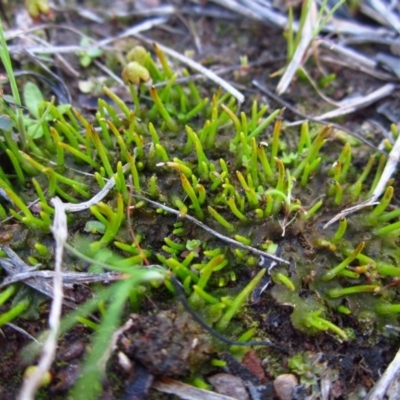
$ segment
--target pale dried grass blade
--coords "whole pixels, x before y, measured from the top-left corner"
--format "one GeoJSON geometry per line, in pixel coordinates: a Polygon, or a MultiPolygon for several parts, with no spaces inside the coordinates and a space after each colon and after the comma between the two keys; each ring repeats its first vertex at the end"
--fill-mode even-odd
{"type": "Polygon", "coordinates": [[[383,374],[365,398],[364,400],[382,400],[385,398],[385,394],[389,386],[396,377],[400,372],[400,349],[396,354],[396,355],[383,374]]]}
{"type": "MultiPolygon", "coordinates": [[[[0,249],[5,252],[8,258],[4,258],[0,257],[0,265],[9,276],[3,279],[0,288],[2,288],[13,282],[17,278],[22,276],[25,284],[46,296],[53,298],[54,296],[54,291],[52,282],[39,278],[38,272],[42,273],[46,271],[34,271],[35,268],[27,264],[8,246],[0,246],[0,249]]],[[[72,298],[64,298],[64,304],[71,308],[75,308],[74,299],[72,298]]]]}
{"type": "Polygon", "coordinates": [[[143,21],[139,24],[127,29],[118,35],[110,38],[105,39],[96,43],[96,46],[103,47],[117,40],[138,34],[140,32],[146,31],[151,29],[156,26],[164,23],[168,21],[168,18],[164,17],[159,17],[151,19],[143,21]]]}
{"type": "MultiPolygon", "coordinates": [[[[63,286],[71,286],[75,284],[85,284],[99,282],[107,282],[114,281],[123,279],[123,274],[118,273],[114,272],[108,272],[99,274],[91,273],[74,273],[62,272],[63,286]]],[[[54,278],[56,273],[53,271],[43,270],[45,271],[34,271],[22,272],[6,278],[3,281],[0,285],[0,290],[7,286],[13,283],[22,281],[26,281],[34,278],[37,280],[42,280],[46,281],[54,278]]]]}
{"type": "MultiPolygon", "coordinates": [[[[153,7],[146,7],[142,8],[138,7],[132,10],[127,9],[125,10],[119,9],[113,11],[113,18],[145,18],[157,16],[165,16],[176,15],[177,10],[182,13],[186,11],[184,6],[175,7],[169,4],[163,4],[153,7]]],[[[98,12],[104,15],[108,20],[110,16],[110,11],[105,9],[98,12]]]]}
{"type": "Polygon", "coordinates": [[[362,108],[364,108],[389,95],[393,92],[396,87],[396,85],[392,83],[388,83],[376,90],[366,95],[361,95],[354,98],[336,103],[342,106],[341,107],[318,116],[315,116],[314,119],[319,120],[327,120],[348,114],[352,113],[362,108]]]}
{"type": "Polygon", "coordinates": [[[64,203],[64,208],[66,211],[73,212],[79,212],[87,209],[94,205],[98,204],[102,199],[106,197],[108,193],[112,190],[115,185],[115,180],[112,176],[105,185],[97,194],[87,201],[75,204],[73,203],[64,203]]]}
{"type": "Polygon", "coordinates": [[[323,47],[327,49],[332,52],[336,53],[341,59],[345,59],[359,66],[363,66],[370,69],[373,69],[377,67],[377,62],[370,57],[368,57],[361,53],[355,50],[333,41],[328,39],[318,39],[318,45],[323,47]]]}
{"type": "MultiPolygon", "coordinates": [[[[65,211],[74,212],[79,212],[87,209],[94,205],[98,204],[101,200],[105,198],[111,190],[112,190],[116,183],[114,177],[111,177],[100,191],[90,199],[84,202],[78,203],[65,203],[63,204],[65,211]]],[[[122,169],[124,173],[130,168],[130,164],[125,164],[122,169]]]]}
{"type": "Polygon", "coordinates": [[[215,83],[220,86],[234,97],[235,97],[240,104],[244,102],[245,98],[243,94],[236,89],[228,82],[214,73],[213,71],[204,67],[200,64],[193,60],[185,56],[166,46],[152,40],[150,40],[139,34],[135,34],[134,36],[140,40],[146,43],[151,44],[155,44],[166,54],[176,59],[185,64],[191,68],[202,74],[207,78],[215,83]]]}
{"type": "Polygon", "coordinates": [[[183,216],[181,215],[180,211],[179,211],[155,201],[149,199],[141,195],[133,194],[132,196],[139,199],[143,200],[155,206],[192,222],[206,231],[225,242],[237,247],[241,248],[258,255],[263,256],[267,258],[283,264],[290,265],[290,262],[261,250],[244,244],[228,237],[214,230],[195,218],[187,214],[183,216]]]}
{"type": "Polygon", "coordinates": [[[163,378],[155,381],[152,386],[154,388],[161,392],[166,393],[173,394],[181,399],[190,400],[235,400],[233,397],[228,396],[209,391],[204,389],[200,389],[196,387],[189,385],[179,381],[168,378],[163,378]]]}
{"type": "Polygon", "coordinates": [[[362,72],[368,75],[383,81],[393,81],[393,75],[379,70],[370,68],[356,63],[349,59],[348,60],[342,59],[334,55],[324,54],[320,56],[320,61],[334,65],[335,67],[342,66],[358,71],[362,72]]]}
{"type": "Polygon", "coordinates": [[[260,21],[263,19],[261,15],[250,8],[245,6],[242,4],[234,0],[212,0],[212,2],[242,15],[250,19],[258,20],[260,21]]]}
{"type": "MultiPolygon", "coordinates": [[[[163,17],[146,20],[124,31],[118,35],[99,41],[94,41],[91,39],[92,43],[90,46],[70,45],[64,45],[54,46],[42,41],[43,45],[39,46],[32,46],[10,45],[8,48],[9,52],[13,54],[28,50],[31,54],[52,54],[75,53],[83,52],[99,48],[105,48],[110,44],[121,39],[137,34],[144,31],[149,30],[158,25],[165,23],[169,19],[164,17],[163,17]]],[[[27,33],[22,31],[13,32],[13,36],[23,36],[27,33]]],[[[36,37],[31,37],[36,41],[39,39],[36,37]]]]}
{"type": "Polygon", "coordinates": [[[96,22],[97,23],[102,24],[106,23],[105,19],[91,10],[87,8],[82,8],[80,5],[79,7],[75,7],[74,10],[79,16],[92,22],[96,22]]]}
{"type": "Polygon", "coordinates": [[[25,336],[30,340],[33,342],[34,342],[39,345],[41,345],[40,344],[38,340],[23,329],[12,323],[7,323],[6,325],[18,332],[25,336]]]}
{"type": "Polygon", "coordinates": [[[212,0],[213,2],[222,6],[235,12],[243,15],[250,19],[261,20],[282,28],[286,27],[288,20],[287,16],[276,10],[271,7],[271,2],[260,1],[254,0],[243,0],[239,1],[229,0],[212,0]]]}
{"type": "Polygon", "coordinates": [[[100,359],[98,365],[101,372],[104,377],[106,373],[106,366],[113,352],[117,350],[117,343],[119,339],[125,331],[129,330],[132,326],[134,322],[132,318],[129,318],[127,322],[113,333],[110,341],[108,345],[106,350],[100,359]]]}
{"type": "Polygon", "coordinates": [[[373,193],[372,198],[375,202],[381,195],[383,193],[388,182],[391,178],[397,167],[400,157],[400,135],[399,135],[389,155],[388,160],[385,167],[381,177],[373,193]]]}
{"type": "Polygon", "coordinates": [[[378,28],[371,26],[362,24],[356,21],[351,21],[333,17],[332,16],[330,20],[322,29],[323,32],[327,32],[345,35],[359,36],[360,35],[372,35],[376,36],[378,34],[383,36],[388,34],[390,30],[383,28],[378,28]]]}
{"type": "Polygon", "coordinates": [[[380,0],[369,0],[369,3],[372,7],[381,17],[386,23],[394,29],[399,33],[400,33],[400,20],[398,16],[393,12],[389,6],[380,0]]]}
{"type": "Polygon", "coordinates": [[[45,342],[43,348],[37,367],[34,373],[24,378],[22,387],[18,397],[21,400],[34,400],[36,392],[44,375],[48,372],[55,357],[57,345],[57,341],[60,323],[63,299],[62,264],[64,245],[67,239],[68,234],[67,227],[67,219],[63,203],[59,198],[53,198],[51,201],[55,209],[55,214],[52,228],[51,229],[55,239],[56,244],[55,255],[55,274],[53,280],[53,289],[54,293],[49,318],[49,332],[45,342]]]}
{"type": "Polygon", "coordinates": [[[277,86],[276,91],[278,95],[282,95],[286,91],[298,69],[302,64],[306,56],[307,51],[313,39],[313,33],[316,26],[315,20],[317,12],[316,6],[314,1],[312,1],[309,9],[306,18],[301,34],[301,38],[299,43],[296,49],[292,59],[288,65],[286,69],[277,86]]]}
{"type": "Polygon", "coordinates": [[[397,167],[400,157],[400,135],[399,135],[389,155],[389,157],[383,172],[379,181],[373,193],[371,198],[357,205],[344,210],[339,213],[325,224],[323,228],[325,229],[333,223],[348,215],[349,215],[366,207],[371,206],[377,204],[377,200],[381,195],[383,193],[388,182],[391,178],[397,167]]]}
{"type": "Polygon", "coordinates": [[[124,87],[125,83],[121,78],[105,65],[99,61],[97,60],[93,60],[93,62],[97,67],[108,75],[113,79],[119,84],[124,87]]]}

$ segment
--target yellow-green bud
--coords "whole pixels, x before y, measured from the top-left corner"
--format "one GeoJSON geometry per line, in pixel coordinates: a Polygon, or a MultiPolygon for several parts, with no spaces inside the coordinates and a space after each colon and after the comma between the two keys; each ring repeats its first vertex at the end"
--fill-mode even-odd
{"type": "Polygon", "coordinates": [[[125,67],[122,72],[122,79],[123,79],[125,83],[131,83],[135,85],[137,85],[143,82],[146,82],[150,80],[150,75],[148,70],[137,62],[133,61],[134,62],[129,62],[125,67]]]}
{"type": "Polygon", "coordinates": [[[131,62],[135,61],[141,65],[145,65],[146,58],[147,56],[147,52],[145,48],[141,46],[136,46],[131,50],[129,51],[126,57],[127,61],[131,62]]]}
{"type": "MultiPolygon", "coordinates": [[[[49,385],[51,383],[52,379],[52,374],[48,371],[46,371],[43,375],[40,381],[40,385],[41,387],[45,387],[49,385]]],[[[38,367],[34,365],[33,365],[26,367],[24,374],[24,379],[26,379],[33,375],[37,371],[38,367]]]]}
{"type": "Polygon", "coordinates": [[[25,5],[28,11],[28,12],[32,18],[38,18],[40,14],[49,14],[50,10],[49,3],[48,5],[48,0],[25,0],[25,5]]]}

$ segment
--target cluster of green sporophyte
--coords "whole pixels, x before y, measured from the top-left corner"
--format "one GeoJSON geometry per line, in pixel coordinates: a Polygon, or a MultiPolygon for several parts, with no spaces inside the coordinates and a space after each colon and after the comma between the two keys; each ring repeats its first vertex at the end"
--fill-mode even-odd
{"type": "MultiPolygon", "coordinates": [[[[358,320],[361,332],[374,332],[389,323],[396,325],[400,308],[397,284],[400,275],[398,242],[400,209],[392,205],[393,187],[389,184],[378,205],[366,209],[341,220],[327,229],[323,229],[324,223],[344,208],[370,197],[381,175],[386,162],[384,154],[371,155],[368,160],[352,160],[352,147],[347,140],[345,145],[328,126],[313,132],[305,122],[297,135],[283,137],[281,111],[268,112],[268,108],[254,101],[248,114],[240,111],[235,99],[218,91],[209,100],[190,79],[181,84],[161,51],[156,47],[157,62],[140,46],[128,54],[128,62],[122,75],[131,93],[133,105],[128,105],[105,86],[104,91],[111,101],[98,99],[98,110],[92,123],[70,106],[57,107],[51,102],[42,102],[38,107],[40,134],[27,139],[23,149],[14,141],[12,131],[3,130],[0,151],[11,160],[8,168],[0,168],[0,185],[10,202],[0,204],[0,218],[11,216],[34,232],[40,240],[32,247],[28,259],[31,264],[46,263],[51,257],[50,247],[40,242],[48,234],[54,211],[48,200],[55,196],[72,203],[87,201],[114,177],[115,187],[104,201],[90,207],[89,211],[69,215],[69,231],[82,230],[73,243],[78,247],[85,235],[90,241],[88,254],[106,263],[135,268],[147,261],[161,265],[177,276],[193,308],[202,309],[205,320],[219,332],[224,332],[252,292],[271,274],[273,284],[270,292],[278,303],[293,306],[292,323],[298,329],[311,334],[327,330],[343,341],[350,338],[345,321],[358,320]],[[291,264],[278,264],[269,270],[259,267],[259,256],[248,249],[227,243],[193,222],[194,218],[210,228],[242,244],[273,254],[277,253],[291,264]],[[159,207],[135,195],[140,195],[166,207],[159,207]],[[36,197],[40,200],[33,210],[28,204],[36,197]],[[167,207],[177,210],[180,217],[170,214],[167,207]],[[250,271],[254,271],[254,277],[246,284],[250,271]],[[238,285],[244,287],[238,295],[236,289],[238,285]],[[126,210],[131,205],[129,218],[126,210]]],[[[139,307],[141,289],[133,288],[130,298],[133,307],[139,307]]],[[[0,299],[3,304],[13,294],[3,291],[0,299]]],[[[172,293],[176,289],[166,275],[165,284],[172,293]]],[[[180,76],[189,77],[189,73],[183,69],[180,76]]],[[[12,318],[24,310],[26,306],[13,313],[12,318]]],[[[2,324],[11,319],[2,315],[2,324]]]]}

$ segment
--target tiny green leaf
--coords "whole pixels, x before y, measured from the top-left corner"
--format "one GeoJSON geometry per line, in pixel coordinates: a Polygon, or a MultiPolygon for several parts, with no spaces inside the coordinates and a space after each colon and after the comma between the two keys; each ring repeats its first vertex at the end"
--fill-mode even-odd
{"type": "Polygon", "coordinates": [[[104,233],[106,229],[105,225],[98,221],[87,221],[84,228],[85,231],[91,233],[100,233],[100,234],[104,233]]]}
{"type": "Polygon", "coordinates": [[[186,249],[190,251],[194,250],[200,246],[201,245],[201,241],[199,240],[193,239],[195,240],[188,240],[186,244],[186,249]]]}
{"type": "Polygon", "coordinates": [[[27,82],[24,87],[23,94],[24,102],[29,111],[32,116],[38,119],[40,117],[39,114],[38,107],[39,103],[43,102],[44,100],[42,93],[37,85],[31,82],[27,82]]]}

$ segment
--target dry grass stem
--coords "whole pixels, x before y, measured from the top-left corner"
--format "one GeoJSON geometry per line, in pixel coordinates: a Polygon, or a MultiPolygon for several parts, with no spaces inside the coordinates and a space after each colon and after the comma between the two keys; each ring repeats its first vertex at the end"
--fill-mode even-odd
{"type": "Polygon", "coordinates": [[[400,135],[396,141],[389,155],[389,157],[383,172],[377,185],[370,199],[357,205],[344,210],[339,213],[325,224],[323,228],[325,229],[333,223],[348,215],[349,215],[366,207],[371,206],[377,204],[377,200],[381,195],[383,193],[388,182],[391,178],[397,167],[398,162],[400,158],[400,135]]]}
{"type": "Polygon", "coordinates": [[[30,340],[31,340],[37,344],[40,345],[39,341],[38,340],[23,329],[12,323],[7,323],[6,325],[18,332],[25,336],[30,340]]]}
{"type": "Polygon", "coordinates": [[[157,207],[174,214],[180,217],[188,220],[194,223],[209,233],[220,239],[225,242],[237,247],[241,248],[253,253],[273,260],[283,264],[289,265],[291,263],[281,258],[268,253],[250,246],[243,244],[220,233],[216,231],[199,221],[195,218],[189,215],[182,216],[179,211],[155,201],[149,199],[143,196],[137,194],[133,194],[132,196],[145,201],[156,207],[157,207]]]}
{"type": "Polygon", "coordinates": [[[389,386],[397,377],[400,372],[400,349],[396,354],[396,355],[383,374],[365,398],[364,400],[383,400],[385,396],[387,390],[389,386]]]}
{"type": "Polygon", "coordinates": [[[36,392],[44,375],[48,372],[55,357],[56,352],[58,335],[62,308],[63,298],[62,265],[64,246],[68,236],[67,223],[67,219],[63,203],[60,199],[56,197],[51,200],[55,210],[52,232],[56,242],[55,257],[55,274],[53,280],[53,298],[49,318],[49,332],[43,347],[37,368],[32,374],[24,378],[21,390],[18,396],[19,400],[34,400],[36,392]]]}
{"type": "MultiPolygon", "coordinates": [[[[62,45],[54,46],[50,45],[46,42],[42,41],[43,46],[10,45],[8,48],[11,54],[28,50],[32,54],[53,54],[72,53],[83,52],[99,48],[105,48],[111,43],[116,41],[150,29],[158,25],[165,23],[168,19],[164,18],[156,18],[142,22],[141,23],[130,28],[115,36],[98,41],[91,39],[92,43],[90,46],[70,45],[62,45]]],[[[25,36],[28,31],[19,31],[9,35],[9,37],[25,36]]],[[[28,36],[35,41],[41,40],[34,36],[28,36]]],[[[78,33],[82,36],[86,36],[81,33],[78,33]]]]}
{"type": "Polygon", "coordinates": [[[129,318],[126,323],[117,329],[112,335],[111,339],[108,344],[107,348],[99,361],[98,365],[100,370],[103,375],[105,375],[106,367],[107,363],[113,352],[117,350],[117,343],[119,339],[123,333],[131,328],[134,322],[133,319],[129,318]]]}
{"type": "Polygon", "coordinates": [[[282,28],[286,27],[288,20],[287,16],[272,8],[268,2],[260,2],[252,0],[243,0],[239,1],[231,0],[212,0],[212,2],[242,15],[248,18],[266,22],[271,23],[282,28]]]}
{"type": "Polygon", "coordinates": [[[300,41],[290,62],[286,68],[285,72],[281,78],[276,88],[277,95],[282,95],[286,91],[298,69],[302,64],[306,58],[306,54],[308,50],[313,39],[313,33],[316,26],[316,17],[317,11],[316,6],[314,2],[312,2],[307,15],[301,35],[300,41]]]}
{"type": "Polygon", "coordinates": [[[396,85],[392,83],[388,83],[383,86],[366,95],[362,95],[348,99],[344,99],[343,101],[336,103],[341,106],[334,110],[332,110],[321,115],[313,117],[314,119],[319,120],[326,120],[352,113],[362,108],[364,108],[378,101],[379,100],[388,96],[393,92],[396,87],[396,85]]]}
{"type": "Polygon", "coordinates": [[[111,77],[113,79],[119,84],[122,86],[126,85],[125,84],[123,80],[116,74],[113,72],[102,63],[99,61],[95,59],[96,60],[93,60],[94,65],[95,65],[101,70],[111,77]]]}
{"type": "Polygon", "coordinates": [[[365,74],[384,81],[393,81],[393,75],[382,71],[373,69],[356,63],[349,59],[348,60],[344,59],[340,59],[332,55],[324,54],[320,56],[320,61],[331,64],[335,66],[340,66],[344,67],[365,73],[365,74]]]}
{"type": "MultiPolygon", "coordinates": [[[[105,282],[105,283],[122,279],[123,275],[119,273],[113,272],[108,272],[99,274],[85,273],[76,273],[62,272],[63,286],[70,287],[75,284],[85,284],[99,282],[105,282]]],[[[41,279],[46,280],[54,279],[56,272],[50,271],[44,270],[46,271],[32,271],[20,273],[14,275],[6,278],[3,281],[0,285],[0,290],[7,286],[13,283],[23,281],[29,280],[35,278],[37,281],[41,279]]],[[[49,283],[45,283],[50,287],[53,287],[49,283]]]]}
{"type": "Polygon", "coordinates": [[[341,57],[338,59],[344,59],[359,66],[363,66],[370,69],[373,69],[377,67],[377,62],[370,57],[368,57],[357,51],[340,44],[328,39],[318,39],[318,45],[323,47],[336,54],[341,57]]]}
{"type": "Polygon", "coordinates": [[[154,388],[161,392],[175,395],[182,399],[191,400],[196,400],[200,399],[205,400],[234,400],[234,398],[232,397],[220,394],[203,389],[198,388],[179,381],[168,378],[163,378],[155,381],[152,386],[154,388]]]}
{"type": "Polygon", "coordinates": [[[228,82],[214,73],[213,71],[202,66],[202,65],[178,52],[170,48],[152,40],[150,40],[139,34],[135,34],[134,36],[140,40],[148,44],[155,44],[166,54],[178,60],[193,69],[202,74],[207,78],[223,88],[234,97],[236,98],[239,103],[243,103],[245,98],[243,94],[236,89],[228,82]]]}
{"type": "MultiPolygon", "coordinates": [[[[386,24],[390,26],[400,34],[400,19],[398,15],[393,11],[393,7],[386,3],[389,2],[384,2],[380,0],[370,0],[368,2],[371,6],[376,12],[386,23],[386,24]]],[[[394,2],[391,3],[394,4],[394,2]]]]}
{"type": "MultiPolygon", "coordinates": [[[[94,205],[98,204],[101,200],[105,198],[115,185],[115,180],[112,176],[107,182],[101,190],[97,194],[87,201],[79,203],[64,203],[64,207],[65,211],[75,212],[79,212],[87,209],[94,205]]],[[[130,168],[130,164],[125,164],[123,168],[124,173],[130,168]]]]}
{"type": "Polygon", "coordinates": [[[376,27],[368,26],[362,24],[356,21],[352,21],[340,19],[333,16],[329,21],[323,28],[323,32],[334,33],[344,35],[351,35],[356,37],[360,35],[377,35],[385,35],[389,33],[389,29],[381,28],[376,29],[376,27]]]}
{"type": "MultiPolygon", "coordinates": [[[[0,265],[10,277],[3,280],[1,287],[6,286],[13,282],[13,277],[18,276],[25,276],[24,280],[25,284],[38,291],[48,297],[53,298],[54,294],[54,291],[52,283],[42,279],[37,274],[33,274],[35,268],[27,264],[8,246],[1,246],[0,249],[7,254],[8,258],[0,258],[0,265]],[[29,276],[24,274],[32,274],[29,276]]],[[[74,304],[64,298],[64,304],[70,307],[74,307],[74,304]]],[[[68,299],[72,301],[74,299],[68,299]]]]}
{"type": "Polygon", "coordinates": [[[120,39],[135,35],[141,32],[149,30],[158,25],[160,25],[168,21],[168,18],[162,17],[158,17],[160,18],[155,18],[144,21],[139,24],[127,29],[121,33],[116,36],[102,40],[96,43],[96,47],[103,47],[107,45],[120,39]]]}
{"type": "Polygon", "coordinates": [[[332,122],[314,118],[314,117],[299,111],[290,103],[284,100],[270,90],[264,85],[260,84],[257,80],[253,80],[252,83],[257,88],[275,101],[280,105],[289,110],[303,119],[294,122],[286,123],[286,126],[295,126],[300,125],[306,120],[312,121],[324,125],[329,125],[338,130],[345,132],[350,135],[356,138],[360,141],[376,151],[382,153],[382,151],[373,144],[362,136],[347,128],[341,125],[333,123],[332,122]]]}

